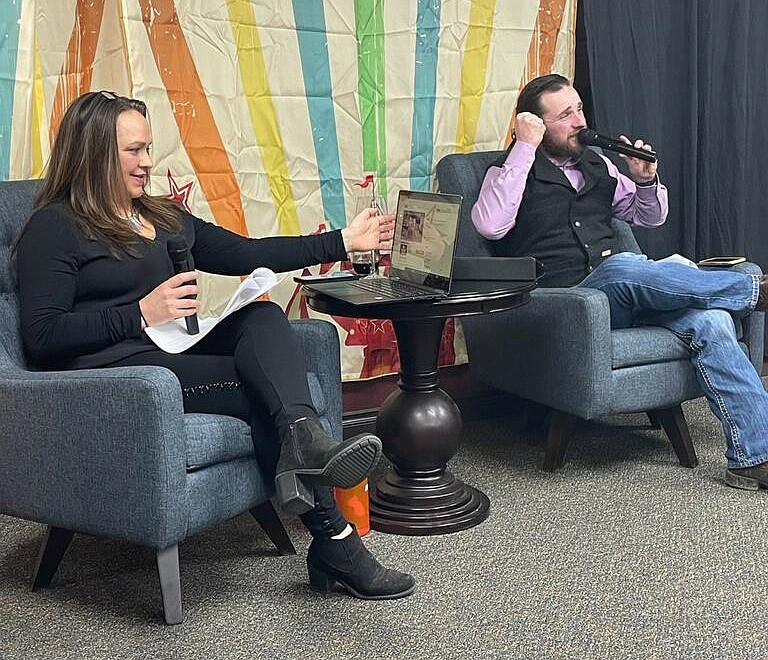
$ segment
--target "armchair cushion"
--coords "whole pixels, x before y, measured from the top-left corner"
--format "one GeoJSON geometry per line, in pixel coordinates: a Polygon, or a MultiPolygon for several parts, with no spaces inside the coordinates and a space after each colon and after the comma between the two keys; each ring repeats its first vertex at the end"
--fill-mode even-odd
{"type": "Polygon", "coordinates": [[[676,360],[689,360],[690,352],[686,344],[674,334],[664,328],[647,326],[643,327],[615,330],[611,331],[611,369],[618,369],[645,364],[650,364],[676,360]]]}
{"type": "Polygon", "coordinates": [[[200,413],[191,413],[184,416],[184,422],[187,441],[186,450],[186,467],[190,472],[213,465],[253,455],[254,449],[249,425],[242,420],[232,417],[200,413]]]}
{"type": "MultiPolygon", "coordinates": [[[[248,424],[238,418],[198,413],[185,414],[184,419],[187,441],[186,464],[189,471],[244,457],[254,456],[254,447],[248,424]]],[[[320,416],[324,416],[327,410],[326,400],[316,374],[308,373],[308,381],[311,395],[320,416]]]]}

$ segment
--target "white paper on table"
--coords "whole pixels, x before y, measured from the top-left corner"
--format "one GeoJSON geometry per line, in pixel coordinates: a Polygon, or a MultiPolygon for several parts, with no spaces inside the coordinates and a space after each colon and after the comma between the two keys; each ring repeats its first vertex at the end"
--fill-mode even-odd
{"type": "Polygon", "coordinates": [[[187,334],[185,318],[176,319],[159,326],[145,327],[145,332],[154,343],[164,351],[173,354],[182,352],[201,340],[221,321],[229,315],[255,300],[275,286],[278,280],[276,275],[271,269],[261,267],[256,269],[242,281],[222,312],[220,316],[213,316],[203,319],[199,319],[199,333],[194,335],[187,334]]]}
{"type": "Polygon", "coordinates": [[[657,262],[662,263],[666,262],[677,263],[689,266],[689,267],[698,268],[697,264],[693,261],[677,253],[675,253],[664,258],[657,260],[657,262]]]}

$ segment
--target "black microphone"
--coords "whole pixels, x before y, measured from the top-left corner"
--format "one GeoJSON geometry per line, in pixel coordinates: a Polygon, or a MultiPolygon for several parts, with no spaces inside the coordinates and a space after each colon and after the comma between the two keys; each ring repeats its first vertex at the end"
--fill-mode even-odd
{"type": "MultiPolygon", "coordinates": [[[[174,274],[195,270],[192,260],[186,241],[182,236],[171,236],[167,242],[167,251],[173,265],[174,274]]],[[[188,334],[199,334],[199,328],[197,314],[184,317],[188,334]]],[[[195,299],[195,295],[186,296],[186,298],[195,299]]],[[[191,283],[196,283],[196,280],[191,283]]]]}
{"type": "Polygon", "coordinates": [[[657,158],[656,152],[651,150],[638,149],[620,140],[601,135],[590,129],[586,128],[579,130],[577,138],[582,145],[589,146],[594,146],[651,162],[656,162],[657,158]]]}

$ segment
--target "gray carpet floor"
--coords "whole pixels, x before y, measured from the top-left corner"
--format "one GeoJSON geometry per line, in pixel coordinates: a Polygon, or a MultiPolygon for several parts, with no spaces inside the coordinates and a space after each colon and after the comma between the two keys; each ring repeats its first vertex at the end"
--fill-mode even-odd
{"type": "Polygon", "coordinates": [[[51,588],[30,594],[28,583],[44,527],[0,516],[0,659],[9,660],[92,658],[291,658],[324,659],[498,658],[523,659],[703,658],[768,659],[768,493],[733,490],[722,483],[724,441],[719,425],[702,399],[684,406],[701,464],[697,469],[681,469],[663,433],[652,429],[644,415],[621,416],[578,426],[563,470],[553,475],[540,471],[544,445],[539,437],[519,431],[516,417],[466,424],[464,443],[450,467],[454,474],[488,493],[493,508],[488,521],[470,530],[445,536],[405,537],[371,532],[365,542],[384,563],[412,572],[420,582],[416,594],[398,602],[361,602],[339,593],[323,598],[308,589],[304,556],[310,538],[294,520],[286,523],[300,553],[294,557],[278,557],[254,520],[244,515],[186,541],[180,548],[185,623],[175,627],[164,626],[153,552],[124,543],[76,535],[51,588]]]}

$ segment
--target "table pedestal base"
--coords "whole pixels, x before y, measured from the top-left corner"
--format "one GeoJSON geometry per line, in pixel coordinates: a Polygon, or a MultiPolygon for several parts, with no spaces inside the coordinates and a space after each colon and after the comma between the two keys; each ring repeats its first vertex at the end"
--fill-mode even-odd
{"type": "Polygon", "coordinates": [[[482,522],[489,514],[489,500],[483,493],[455,478],[446,467],[459,448],[462,426],[461,413],[452,398],[438,387],[438,361],[445,318],[506,311],[527,302],[535,283],[454,281],[450,296],[439,300],[400,302],[371,306],[360,306],[323,294],[321,290],[305,289],[310,307],[325,314],[374,319],[392,319],[397,340],[400,363],[400,379],[397,390],[386,399],[377,416],[376,430],[382,441],[383,451],[393,466],[370,491],[370,519],[372,528],[380,531],[408,535],[442,534],[467,529],[482,522]]]}
{"type": "Polygon", "coordinates": [[[415,320],[402,319],[394,322],[401,360],[401,377],[397,388],[383,403],[377,417],[377,431],[382,440],[384,452],[393,465],[370,495],[370,525],[374,530],[407,535],[435,535],[463,530],[478,524],[487,518],[490,508],[489,499],[481,492],[456,479],[446,467],[459,448],[462,428],[461,414],[453,399],[438,386],[438,354],[444,318],[415,320]]]}
{"type": "Polygon", "coordinates": [[[436,471],[432,474],[400,476],[395,467],[379,482],[371,495],[370,512],[372,528],[379,531],[405,535],[430,535],[450,533],[473,527],[487,518],[490,508],[489,500],[486,495],[456,479],[449,470],[436,471]]]}

